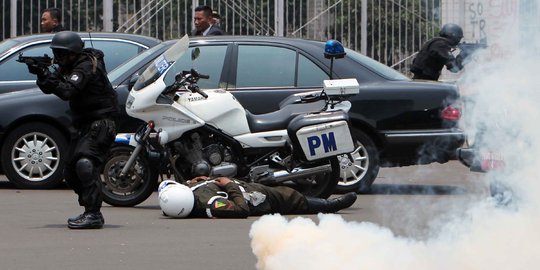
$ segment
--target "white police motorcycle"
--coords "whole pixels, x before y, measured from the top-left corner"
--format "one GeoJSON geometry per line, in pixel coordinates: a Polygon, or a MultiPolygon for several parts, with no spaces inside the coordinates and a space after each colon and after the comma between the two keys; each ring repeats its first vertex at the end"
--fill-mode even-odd
{"type": "MultiPolygon", "coordinates": [[[[178,60],[189,48],[189,39],[185,36],[147,67],[131,91],[126,103],[126,111],[130,116],[146,121],[135,134],[119,134],[103,167],[104,201],[115,206],[133,206],[142,202],[152,194],[158,184],[158,176],[174,177],[174,180],[181,183],[199,175],[234,177],[245,181],[271,185],[285,185],[293,187],[306,195],[325,198],[331,195],[339,179],[339,166],[337,156],[353,152],[354,145],[348,125],[347,113],[352,104],[344,99],[348,95],[358,93],[359,88],[356,79],[326,80],[323,91],[317,94],[293,95],[285,100],[279,111],[261,115],[255,115],[244,109],[231,93],[223,90],[201,90],[197,84],[199,79],[209,78],[190,67],[181,67],[178,60]],[[172,76],[175,81],[166,86],[166,79],[172,76]]],[[[338,41],[327,42],[325,57],[332,59],[344,55],[343,48],[338,41]]],[[[191,57],[193,62],[198,57],[199,51],[194,49],[191,57]]]]}

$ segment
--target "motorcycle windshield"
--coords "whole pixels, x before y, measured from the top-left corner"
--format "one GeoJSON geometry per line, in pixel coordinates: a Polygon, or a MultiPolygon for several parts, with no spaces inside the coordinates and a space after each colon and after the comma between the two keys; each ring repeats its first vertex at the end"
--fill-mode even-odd
{"type": "Polygon", "coordinates": [[[167,71],[175,62],[182,57],[189,47],[189,39],[187,35],[183,37],[171,47],[162,54],[150,64],[138,79],[133,88],[134,91],[138,91],[153,83],[167,71]]]}

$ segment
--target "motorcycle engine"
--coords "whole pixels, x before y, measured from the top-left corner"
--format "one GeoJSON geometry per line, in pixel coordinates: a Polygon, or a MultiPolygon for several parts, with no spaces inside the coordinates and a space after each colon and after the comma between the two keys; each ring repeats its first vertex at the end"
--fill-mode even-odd
{"type": "Polygon", "coordinates": [[[199,133],[194,133],[189,136],[189,140],[183,140],[185,141],[175,143],[175,148],[183,159],[183,163],[189,163],[178,167],[191,168],[190,172],[188,172],[191,176],[210,175],[212,168],[221,164],[225,161],[230,160],[230,155],[225,153],[228,153],[222,145],[214,142],[208,138],[205,139],[207,145],[203,145],[203,140],[199,133]]]}

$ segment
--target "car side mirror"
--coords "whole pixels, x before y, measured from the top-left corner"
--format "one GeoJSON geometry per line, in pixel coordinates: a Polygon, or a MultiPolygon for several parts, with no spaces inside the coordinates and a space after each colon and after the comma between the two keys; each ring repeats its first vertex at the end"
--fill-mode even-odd
{"type": "Polygon", "coordinates": [[[193,61],[195,60],[199,57],[200,53],[200,49],[197,47],[198,48],[193,49],[191,55],[191,60],[193,61]]]}
{"type": "Polygon", "coordinates": [[[134,74],[130,77],[128,85],[128,89],[131,90],[139,78],[141,76],[137,73],[134,74]]]}

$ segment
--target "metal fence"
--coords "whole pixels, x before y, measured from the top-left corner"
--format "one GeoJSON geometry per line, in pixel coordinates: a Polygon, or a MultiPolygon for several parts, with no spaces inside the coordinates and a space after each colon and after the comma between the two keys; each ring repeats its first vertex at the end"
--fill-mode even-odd
{"type": "Polygon", "coordinates": [[[229,35],[273,35],[294,37],[318,40],[337,39],[348,47],[404,72],[414,54],[424,42],[435,34],[440,26],[441,0],[207,0],[0,0],[3,8],[0,12],[0,38],[4,39],[16,35],[39,33],[41,12],[44,8],[57,7],[62,10],[62,20],[65,27],[75,31],[113,31],[134,33],[156,37],[163,40],[175,38],[191,32],[193,8],[197,5],[209,5],[222,16],[221,26],[229,35]]]}

